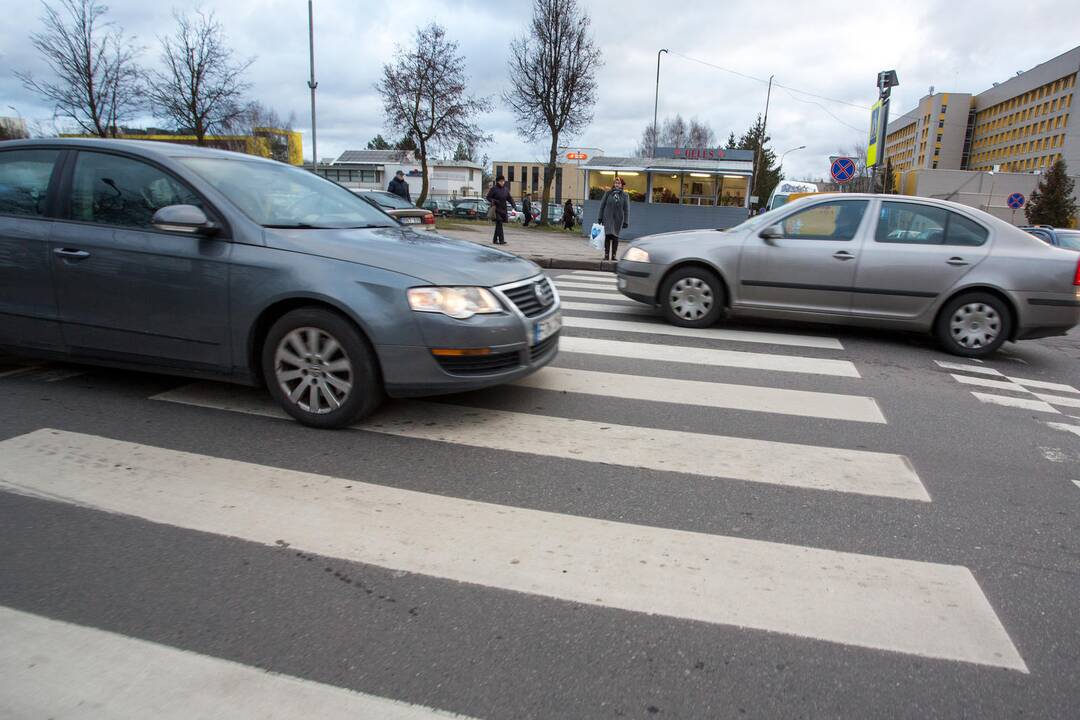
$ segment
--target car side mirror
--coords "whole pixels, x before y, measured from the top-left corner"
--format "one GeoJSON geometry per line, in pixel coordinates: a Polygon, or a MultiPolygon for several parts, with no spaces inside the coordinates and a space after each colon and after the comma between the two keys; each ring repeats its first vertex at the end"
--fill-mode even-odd
{"type": "Polygon", "coordinates": [[[784,237],[782,228],[778,223],[765,228],[759,233],[759,237],[767,243],[771,245],[775,243],[775,241],[784,237]]]}
{"type": "Polygon", "coordinates": [[[211,235],[215,234],[220,230],[219,226],[209,220],[201,208],[191,205],[172,205],[161,208],[154,213],[151,223],[154,228],[165,231],[195,234],[211,235]]]}

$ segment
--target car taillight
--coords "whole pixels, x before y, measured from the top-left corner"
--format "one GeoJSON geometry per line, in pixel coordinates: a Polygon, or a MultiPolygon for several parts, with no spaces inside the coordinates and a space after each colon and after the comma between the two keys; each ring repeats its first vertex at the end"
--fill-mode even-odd
{"type": "Polygon", "coordinates": [[[431,224],[431,225],[435,224],[435,219],[433,214],[430,212],[423,216],[422,220],[422,224],[431,224]]]}
{"type": "Polygon", "coordinates": [[[1080,286],[1080,259],[1078,259],[1076,271],[1074,278],[1074,286],[1080,286]]]}

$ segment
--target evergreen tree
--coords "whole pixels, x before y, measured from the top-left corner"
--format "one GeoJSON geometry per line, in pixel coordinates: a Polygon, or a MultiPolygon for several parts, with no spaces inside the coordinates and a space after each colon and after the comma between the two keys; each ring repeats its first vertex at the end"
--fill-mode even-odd
{"type": "Polygon", "coordinates": [[[372,150],[388,150],[392,149],[391,144],[385,140],[381,134],[378,134],[367,143],[367,149],[372,150]]]}
{"type": "Polygon", "coordinates": [[[754,186],[750,194],[758,197],[758,206],[765,203],[782,177],[780,169],[775,166],[776,160],[776,154],[767,146],[771,139],[766,133],[762,118],[759,114],[754,123],[741,138],[736,149],[752,150],[754,154],[754,160],[756,164],[754,186]]]}
{"type": "Polygon", "coordinates": [[[725,149],[731,150],[739,148],[738,142],[734,133],[733,130],[730,134],[725,146],[725,149]]]}
{"type": "Polygon", "coordinates": [[[464,142],[459,141],[453,155],[453,161],[462,161],[471,160],[471,154],[468,148],[464,142]]]}
{"type": "Polygon", "coordinates": [[[395,144],[393,149],[405,152],[413,152],[417,150],[417,146],[411,135],[405,135],[395,144]]]}
{"type": "Polygon", "coordinates": [[[1042,177],[1024,209],[1025,215],[1031,225],[1049,225],[1055,227],[1069,227],[1078,213],[1078,207],[1074,195],[1075,181],[1067,175],[1065,162],[1058,159],[1042,177]]]}

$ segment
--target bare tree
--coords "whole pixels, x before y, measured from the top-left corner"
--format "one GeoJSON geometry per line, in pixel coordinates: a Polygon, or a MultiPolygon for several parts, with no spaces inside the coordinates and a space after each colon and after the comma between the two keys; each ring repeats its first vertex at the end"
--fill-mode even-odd
{"type": "Polygon", "coordinates": [[[173,11],[177,27],[173,35],[160,37],[163,70],[151,73],[147,80],[149,101],[155,116],[172,122],[178,129],[190,129],[200,145],[204,145],[206,135],[226,127],[240,119],[247,107],[242,98],[251,85],[242,78],[255,59],[233,61],[233,51],[227,47],[223,29],[212,13],[197,10],[193,17],[173,11]]]}
{"type": "Polygon", "coordinates": [[[668,118],[662,123],[659,144],[663,146],[682,147],[686,147],[689,136],[689,128],[680,114],[676,114],[674,118],[668,118]]]}
{"type": "Polygon", "coordinates": [[[257,101],[253,101],[244,106],[240,114],[222,126],[225,131],[233,134],[252,135],[256,129],[265,128],[291,130],[296,122],[295,113],[291,113],[287,118],[283,118],[275,109],[268,107],[257,101]]]}
{"type": "Polygon", "coordinates": [[[509,70],[512,89],[502,96],[516,114],[518,130],[522,137],[533,142],[550,135],[549,155],[544,171],[540,224],[546,224],[560,138],[575,135],[591,123],[597,88],[595,73],[602,63],[601,54],[589,32],[591,21],[587,13],[579,7],[577,0],[534,0],[532,17],[526,34],[511,41],[509,70]]]}
{"type": "Polygon", "coordinates": [[[635,151],[635,157],[650,157],[653,153],[653,149],[657,146],[659,138],[657,137],[656,126],[650,122],[642,133],[641,139],[635,151]]]}
{"type": "Polygon", "coordinates": [[[688,146],[695,148],[710,148],[715,146],[717,141],[715,133],[711,127],[707,122],[699,122],[695,117],[690,120],[688,131],[688,146]]]}
{"type": "Polygon", "coordinates": [[[415,31],[415,46],[407,48],[398,47],[396,63],[383,65],[383,77],[375,86],[383,99],[385,127],[405,135],[397,148],[404,150],[408,139],[413,143],[422,168],[422,187],[416,203],[419,207],[425,202],[429,189],[429,156],[437,148],[452,150],[459,141],[467,146],[488,140],[474,121],[476,115],[490,110],[491,104],[487,98],[476,98],[466,93],[468,82],[465,72],[465,60],[459,53],[457,42],[449,40],[443,27],[433,23],[415,31]]]}
{"type": "Polygon", "coordinates": [[[61,11],[44,2],[43,30],[30,35],[31,42],[55,75],[53,81],[39,81],[29,73],[15,72],[26,88],[39,94],[54,104],[54,115],[73,120],[83,132],[103,137],[117,136],[120,123],[134,114],[140,101],[139,72],[134,60],[141,50],[113,23],[102,20],[109,9],[93,0],[60,0],[61,11]]]}
{"type": "Polygon", "coordinates": [[[655,128],[652,123],[648,124],[642,134],[641,140],[634,154],[639,157],[647,157],[651,155],[654,147],[659,146],[706,148],[716,146],[717,139],[715,133],[707,122],[699,122],[696,118],[690,120],[689,124],[678,114],[673,118],[666,118],[661,125],[661,131],[658,137],[655,128]]]}

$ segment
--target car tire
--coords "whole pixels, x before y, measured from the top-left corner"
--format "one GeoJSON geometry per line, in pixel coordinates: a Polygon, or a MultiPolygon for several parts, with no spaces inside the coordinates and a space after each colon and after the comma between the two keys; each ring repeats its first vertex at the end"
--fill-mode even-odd
{"type": "Polygon", "coordinates": [[[374,412],[382,402],[384,395],[374,353],[366,339],[349,320],[330,310],[312,307],[293,310],[278,319],[269,330],[261,351],[261,366],[266,384],[272,396],[289,415],[304,425],[326,429],[342,428],[374,412]]]}
{"type": "Polygon", "coordinates": [[[1012,322],[1010,310],[1004,301],[988,293],[973,292],[960,295],[948,302],[940,313],[935,331],[938,342],[946,352],[963,357],[983,357],[993,354],[1011,336],[1012,322]]]}
{"type": "Polygon", "coordinates": [[[660,306],[667,322],[681,327],[702,328],[714,325],[720,318],[723,312],[724,300],[724,291],[722,283],[715,273],[706,268],[698,266],[689,266],[674,271],[662,283],[659,295],[660,306]]]}

